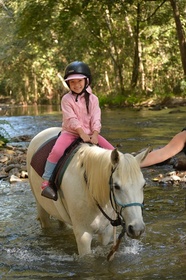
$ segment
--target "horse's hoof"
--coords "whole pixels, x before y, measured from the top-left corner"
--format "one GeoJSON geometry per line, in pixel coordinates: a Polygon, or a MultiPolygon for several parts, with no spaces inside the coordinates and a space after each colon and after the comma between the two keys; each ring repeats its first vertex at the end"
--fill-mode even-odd
{"type": "Polygon", "coordinates": [[[49,186],[45,187],[41,193],[41,195],[49,199],[51,199],[57,201],[57,195],[55,191],[49,186]]]}

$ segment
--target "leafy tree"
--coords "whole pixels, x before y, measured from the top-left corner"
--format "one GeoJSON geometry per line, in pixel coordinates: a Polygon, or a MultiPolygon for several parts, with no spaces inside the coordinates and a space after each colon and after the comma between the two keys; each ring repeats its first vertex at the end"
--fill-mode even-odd
{"type": "MultiPolygon", "coordinates": [[[[181,57],[182,65],[184,73],[184,77],[186,78],[186,39],[185,35],[184,28],[182,25],[178,4],[176,0],[170,0],[170,1],[172,8],[175,21],[176,26],[177,34],[179,45],[181,57]]],[[[183,6],[181,5],[183,9],[186,8],[186,5],[185,2],[183,6]]],[[[182,3],[183,5],[183,0],[182,3]]],[[[185,23],[186,25],[186,20],[185,23]]]]}
{"type": "MultiPolygon", "coordinates": [[[[112,101],[121,95],[121,102],[131,99],[133,101],[141,96],[145,98],[153,94],[171,93],[179,81],[183,79],[185,75],[185,35],[183,30],[186,23],[184,12],[186,4],[182,1],[170,0],[171,1],[161,0],[154,1],[150,0],[117,0],[113,1],[107,0],[100,1],[94,0],[65,0],[61,1],[53,0],[44,0],[40,1],[30,0],[7,0],[6,5],[0,0],[1,8],[1,21],[0,30],[2,38],[0,45],[0,86],[1,94],[9,96],[13,99],[22,103],[59,103],[60,96],[66,89],[62,87],[59,77],[59,72],[63,77],[64,67],[73,60],[83,60],[90,65],[94,77],[93,82],[94,91],[100,95],[111,96],[112,101]]],[[[184,83],[182,83],[182,89],[184,89],[184,83]]]]}

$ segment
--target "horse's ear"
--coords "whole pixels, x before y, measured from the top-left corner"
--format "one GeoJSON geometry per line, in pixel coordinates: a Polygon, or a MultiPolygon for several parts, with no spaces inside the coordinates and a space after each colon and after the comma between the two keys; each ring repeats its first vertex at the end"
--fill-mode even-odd
{"type": "Polygon", "coordinates": [[[114,149],[111,154],[111,160],[113,165],[118,164],[119,160],[119,153],[117,149],[114,149]]]}
{"type": "Polygon", "coordinates": [[[139,164],[145,159],[148,154],[148,153],[152,151],[152,149],[153,148],[149,147],[147,149],[140,153],[141,154],[136,155],[135,159],[136,157],[136,159],[139,163],[139,164]]]}

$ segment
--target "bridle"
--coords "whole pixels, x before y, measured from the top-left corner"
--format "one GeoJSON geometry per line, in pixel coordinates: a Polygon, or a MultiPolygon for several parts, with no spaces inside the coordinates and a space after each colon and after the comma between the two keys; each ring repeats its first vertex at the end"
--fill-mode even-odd
{"type": "Polygon", "coordinates": [[[117,167],[116,165],[116,167],[111,169],[111,174],[109,179],[110,195],[110,199],[111,205],[116,214],[117,218],[114,220],[110,218],[99,204],[96,200],[96,203],[99,209],[102,213],[110,222],[112,226],[117,226],[121,225],[124,229],[125,227],[125,222],[121,214],[122,210],[125,208],[133,206],[139,206],[143,209],[144,206],[143,203],[134,202],[126,204],[123,204],[119,202],[116,198],[114,191],[113,177],[113,173],[114,173],[117,167]],[[120,209],[119,211],[118,207],[119,205],[120,209]]]}
{"type": "MultiPolygon", "coordinates": [[[[109,177],[110,196],[110,202],[112,207],[116,214],[116,218],[115,220],[109,217],[103,209],[96,200],[94,197],[94,199],[96,203],[97,206],[102,213],[105,217],[107,219],[108,219],[113,227],[122,226],[122,229],[118,237],[116,242],[111,249],[111,250],[107,256],[107,260],[110,261],[113,257],[116,251],[118,250],[121,240],[125,234],[126,232],[125,222],[121,213],[123,209],[128,207],[137,206],[141,207],[143,210],[144,205],[143,203],[133,202],[127,204],[123,204],[117,201],[114,191],[113,177],[113,173],[114,173],[117,167],[117,166],[113,168],[114,167],[112,167],[111,172],[110,179],[109,177]],[[117,208],[121,207],[120,208],[120,209],[117,208]]],[[[85,179],[87,182],[86,178],[86,175],[84,174],[85,179]]]]}

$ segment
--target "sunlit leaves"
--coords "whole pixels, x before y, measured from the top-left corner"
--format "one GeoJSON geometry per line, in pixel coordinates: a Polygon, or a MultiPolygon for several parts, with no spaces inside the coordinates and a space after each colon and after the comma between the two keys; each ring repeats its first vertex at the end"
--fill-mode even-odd
{"type": "MultiPolygon", "coordinates": [[[[130,91],[132,73],[139,70],[136,91],[143,91],[145,87],[156,90],[165,83],[170,84],[167,77],[172,77],[172,88],[176,81],[182,77],[179,48],[176,33],[175,24],[170,3],[162,0],[153,1],[125,0],[81,0],[6,0],[5,3],[12,16],[7,13],[6,9],[0,9],[0,32],[3,39],[0,43],[0,76],[3,87],[7,95],[11,92],[14,99],[20,99],[24,102],[43,102],[43,97],[47,103],[47,97],[50,102],[57,102],[63,89],[57,76],[59,70],[63,76],[64,69],[68,63],[74,60],[83,60],[90,65],[93,75],[93,84],[95,92],[108,95],[112,93],[119,94],[124,93],[127,99],[130,91]],[[134,57],[137,39],[139,43],[138,47],[140,63],[139,69],[135,69],[134,57]],[[139,35],[137,31],[137,24],[139,24],[139,35]],[[144,88],[141,83],[145,84],[144,88]]],[[[183,27],[186,25],[185,14],[186,7],[183,1],[179,1],[180,10],[183,27]]]]}

